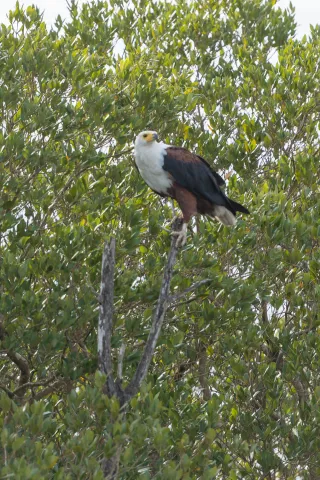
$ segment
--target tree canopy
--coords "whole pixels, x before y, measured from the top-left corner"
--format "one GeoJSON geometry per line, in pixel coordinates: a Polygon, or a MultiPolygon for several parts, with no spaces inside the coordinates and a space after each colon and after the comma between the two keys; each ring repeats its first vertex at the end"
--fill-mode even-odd
{"type": "Polygon", "coordinates": [[[70,20],[63,22],[59,16],[51,29],[45,24],[38,8],[16,6],[0,29],[0,188],[0,408],[1,448],[0,477],[4,479],[103,479],[100,461],[122,448],[119,478],[126,479],[315,479],[320,477],[320,368],[319,364],[320,252],[319,122],[320,118],[320,27],[312,27],[307,38],[295,39],[294,9],[280,10],[274,0],[206,0],[198,1],[100,0],[80,7],[70,3],[70,20]],[[186,247],[179,252],[170,291],[180,299],[170,305],[146,381],[124,415],[117,400],[102,393],[103,376],[97,372],[97,336],[101,258],[105,240],[115,237],[116,253],[112,353],[116,359],[123,344],[126,348],[123,360],[123,383],[129,382],[137,366],[148,334],[170,243],[169,225],[173,217],[171,203],[158,198],[145,184],[134,168],[132,150],[134,136],[146,128],[156,130],[166,143],[182,145],[204,157],[227,181],[227,194],[249,208],[252,216],[241,219],[232,230],[202,218],[194,222],[186,247]],[[177,295],[203,279],[209,281],[182,297],[177,295]]]}

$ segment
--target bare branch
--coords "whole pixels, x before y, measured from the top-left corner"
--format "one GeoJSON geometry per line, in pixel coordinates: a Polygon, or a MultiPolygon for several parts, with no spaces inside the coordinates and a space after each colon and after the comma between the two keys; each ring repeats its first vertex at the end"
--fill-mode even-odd
{"type": "Polygon", "coordinates": [[[311,332],[315,332],[317,328],[317,326],[312,326],[292,334],[292,339],[297,338],[301,336],[304,336],[310,333],[311,332]]]}
{"type": "Polygon", "coordinates": [[[207,363],[207,356],[206,347],[201,341],[199,347],[199,380],[202,390],[203,394],[203,398],[206,402],[207,401],[211,399],[211,393],[208,384],[207,378],[208,374],[207,363]]]}
{"type": "Polygon", "coordinates": [[[32,397],[28,400],[37,400],[37,401],[49,395],[55,391],[60,387],[67,384],[66,379],[61,378],[57,380],[51,385],[38,392],[32,397]]]}
{"type": "Polygon", "coordinates": [[[298,397],[300,406],[303,407],[307,402],[307,393],[302,383],[299,378],[296,378],[291,381],[291,382],[294,387],[295,387],[298,397]]]}
{"type": "Polygon", "coordinates": [[[116,480],[118,477],[120,459],[121,451],[121,447],[118,447],[114,455],[110,458],[104,458],[102,462],[102,468],[104,476],[104,477],[109,479],[110,480],[116,480]]]}
{"type": "Polygon", "coordinates": [[[50,378],[44,381],[40,382],[28,382],[19,387],[13,391],[13,395],[17,395],[21,389],[34,388],[38,387],[39,386],[45,386],[47,385],[55,379],[55,377],[50,377],[50,378]]]}
{"type": "Polygon", "coordinates": [[[198,299],[198,298],[195,294],[188,299],[184,301],[176,303],[170,304],[168,308],[173,309],[180,307],[180,306],[189,304],[198,299]]]}
{"type": "Polygon", "coordinates": [[[19,384],[20,388],[19,397],[23,397],[26,391],[27,387],[24,386],[29,382],[30,376],[30,372],[29,365],[27,361],[23,356],[18,353],[11,351],[13,350],[8,350],[7,352],[7,356],[16,364],[20,371],[20,375],[19,384]]]}
{"type": "Polygon", "coordinates": [[[202,285],[208,283],[212,281],[211,279],[205,279],[195,283],[186,289],[182,292],[168,297],[168,301],[169,303],[176,302],[182,298],[188,293],[193,291],[200,287],[202,285]]]}
{"type": "MultiPolygon", "coordinates": [[[[100,310],[98,330],[98,353],[99,369],[107,375],[105,387],[105,392],[109,396],[116,396],[122,407],[122,411],[125,415],[126,403],[138,392],[142,382],[146,376],[160,334],[161,328],[169,303],[169,291],[178,249],[176,245],[176,237],[173,237],[164,274],[156,308],[153,317],[149,336],[145,345],[141,360],[133,377],[127,388],[123,391],[122,387],[123,361],[125,350],[125,344],[121,345],[119,353],[118,366],[118,379],[114,382],[111,349],[112,321],[113,316],[114,282],[115,250],[115,239],[110,240],[110,245],[105,244],[102,261],[101,285],[100,296],[100,310]]],[[[111,458],[103,458],[102,465],[103,474],[105,478],[116,479],[118,474],[121,449],[120,446],[111,458]]],[[[176,231],[182,228],[182,219],[177,219],[173,222],[172,229],[176,231]]]]}
{"type": "Polygon", "coordinates": [[[122,380],[123,370],[123,363],[126,347],[125,343],[122,343],[119,351],[118,362],[118,366],[117,373],[118,379],[122,380]]]}
{"type": "Polygon", "coordinates": [[[266,301],[264,299],[262,302],[262,321],[264,325],[268,324],[268,305],[266,301]]]}
{"type": "MultiPolygon", "coordinates": [[[[128,399],[132,397],[139,391],[140,385],[146,376],[152,358],[161,329],[165,314],[169,304],[169,290],[171,281],[173,274],[173,268],[175,264],[178,248],[176,245],[176,238],[173,236],[171,243],[171,247],[169,252],[167,264],[165,268],[162,283],[158,300],[156,310],[153,316],[151,328],[140,362],[134,375],[131,381],[125,390],[125,394],[128,399]]],[[[182,223],[181,219],[178,218],[173,222],[172,229],[176,231],[181,229],[182,223]]]]}
{"type": "Polygon", "coordinates": [[[262,351],[267,357],[271,357],[272,356],[271,352],[269,348],[266,344],[261,344],[260,347],[262,351]]]}
{"type": "Polygon", "coordinates": [[[106,386],[106,393],[110,396],[116,395],[117,391],[113,375],[113,368],[111,352],[111,343],[113,316],[114,290],[114,277],[115,255],[115,239],[111,238],[110,244],[106,243],[103,250],[101,277],[100,302],[100,308],[98,328],[98,354],[99,370],[107,375],[106,386]]]}
{"type": "MultiPolygon", "coordinates": [[[[276,363],[276,370],[282,373],[286,362],[283,351],[280,349],[276,351],[272,351],[266,344],[262,344],[261,349],[271,362],[272,361],[276,363]]],[[[303,405],[307,403],[307,392],[301,381],[298,376],[289,382],[295,387],[299,402],[300,406],[303,407],[303,405]]]]}
{"type": "MultiPolygon", "coordinates": [[[[0,315],[0,340],[3,340],[7,334],[7,333],[4,327],[4,317],[1,313],[0,315]]],[[[3,289],[0,289],[0,293],[2,290],[3,289]]]]}

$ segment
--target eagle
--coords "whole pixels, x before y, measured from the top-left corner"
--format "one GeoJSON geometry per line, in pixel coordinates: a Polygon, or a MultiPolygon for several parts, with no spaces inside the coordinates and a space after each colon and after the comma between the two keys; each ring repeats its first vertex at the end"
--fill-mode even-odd
{"type": "Polygon", "coordinates": [[[231,226],[236,224],[236,212],[251,213],[243,206],[227,197],[221,188],[225,183],[222,177],[212,169],[208,162],[200,156],[182,147],[172,146],[159,141],[157,131],[143,131],[137,135],[134,148],[135,162],[139,172],[144,180],[151,189],[162,197],[170,197],[177,201],[182,212],[183,220],[181,231],[171,233],[177,237],[176,246],[183,246],[186,242],[188,221],[196,214],[207,215],[218,220],[225,225],[231,226]]]}

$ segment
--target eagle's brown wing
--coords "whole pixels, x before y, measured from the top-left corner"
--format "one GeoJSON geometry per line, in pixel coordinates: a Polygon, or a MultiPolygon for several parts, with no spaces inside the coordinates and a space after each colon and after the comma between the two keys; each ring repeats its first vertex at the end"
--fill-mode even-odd
{"type": "Polygon", "coordinates": [[[188,151],[187,149],[179,147],[167,147],[164,162],[163,169],[169,172],[176,183],[190,192],[198,199],[205,199],[213,205],[223,206],[234,214],[238,211],[249,214],[249,212],[246,208],[230,199],[226,195],[220,188],[221,183],[223,180],[219,175],[214,172],[206,161],[200,157],[188,151]]]}

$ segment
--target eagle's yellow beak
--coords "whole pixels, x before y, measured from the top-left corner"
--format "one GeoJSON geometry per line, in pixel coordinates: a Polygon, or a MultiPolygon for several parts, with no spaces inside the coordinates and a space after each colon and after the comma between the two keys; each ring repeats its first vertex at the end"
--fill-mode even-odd
{"type": "Polygon", "coordinates": [[[152,142],[156,140],[158,140],[158,136],[157,133],[154,133],[150,132],[149,134],[145,135],[144,136],[146,141],[148,142],[152,142]]]}

